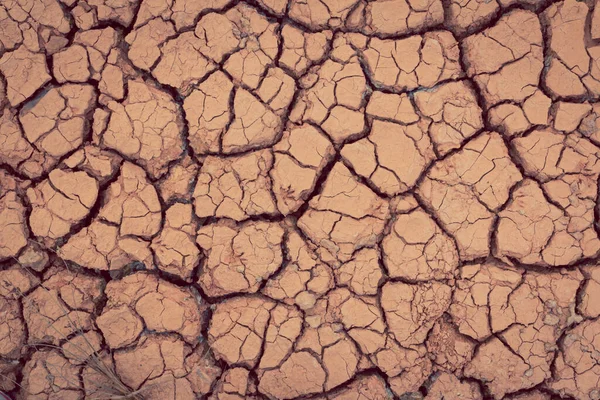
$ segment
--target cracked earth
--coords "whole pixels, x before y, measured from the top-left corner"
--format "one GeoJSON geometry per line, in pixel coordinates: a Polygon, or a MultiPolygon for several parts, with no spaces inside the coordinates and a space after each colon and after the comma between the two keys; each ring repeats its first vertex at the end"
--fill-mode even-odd
{"type": "Polygon", "coordinates": [[[589,0],[0,0],[0,390],[15,399],[66,400],[106,398],[107,377],[90,366],[90,357],[100,358],[123,386],[142,399],[497,400],[600,399],[600,8],[589,0]]]}

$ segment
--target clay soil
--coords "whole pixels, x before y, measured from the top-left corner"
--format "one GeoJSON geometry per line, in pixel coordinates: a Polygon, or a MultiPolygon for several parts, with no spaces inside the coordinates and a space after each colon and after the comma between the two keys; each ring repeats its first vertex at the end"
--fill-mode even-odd
{"type": "Polygon", "coordinates": [[[600,400],[600,213],[598,207],[600,164],[600,7],[590,0],[0,0],[0,390],[15,400],[138,399],[500,400],[600,400]]]}

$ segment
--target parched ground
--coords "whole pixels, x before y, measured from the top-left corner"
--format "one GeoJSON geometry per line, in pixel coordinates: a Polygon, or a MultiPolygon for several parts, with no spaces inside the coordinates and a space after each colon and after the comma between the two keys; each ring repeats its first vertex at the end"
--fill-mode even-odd
{"type": "Polygon", "coordinates": [[[598,195],[600,168],[600,7],[588,0],[0,0],[0,389],[14,399],[214,399],[447,400],[512,399],[517,400],[600,399],[600,251],[598,195]]]}

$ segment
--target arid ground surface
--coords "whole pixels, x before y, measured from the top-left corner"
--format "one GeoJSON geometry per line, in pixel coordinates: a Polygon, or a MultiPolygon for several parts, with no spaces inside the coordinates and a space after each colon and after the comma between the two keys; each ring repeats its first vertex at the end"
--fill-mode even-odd
{"type": "Polygon", "coordinates": [[[334,399],[339,400],[600,399],[600,250],[598,198],[600,167],[600,6],[589,0],[0,0],[0,389],[15,399],[334,399]]]}

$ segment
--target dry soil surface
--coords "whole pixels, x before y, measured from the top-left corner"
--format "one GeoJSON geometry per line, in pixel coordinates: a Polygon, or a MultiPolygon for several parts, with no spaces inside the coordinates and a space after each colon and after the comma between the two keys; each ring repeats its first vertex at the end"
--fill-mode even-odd
{"type": "Polygon", "coordinates": [[[600,399],[600,250],[598,196],[600,168],[600,6],[588,0],[0,0],[0,389],[15,399],[71,400],[108,398],[114,384],[89,361],[99,358],[127,389],[146,399],[308,399],[353,400],[600,399]]]}

